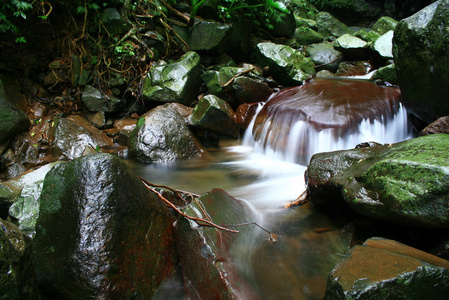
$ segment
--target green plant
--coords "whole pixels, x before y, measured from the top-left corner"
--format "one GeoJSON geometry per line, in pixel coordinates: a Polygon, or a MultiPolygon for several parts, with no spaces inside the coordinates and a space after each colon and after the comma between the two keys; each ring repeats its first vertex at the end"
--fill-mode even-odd
{"type": "Polygon", "coordinates": [[[25,19],[27,18],[25,11],[32,9],[33,5],[27,1],[12,0],[8,1],[5,1],[1,4],[0,9],[0,30],[4,33],[12,32],[16,37],[16,43],[25,43],[26,41],[25,37],[21,36],[18,27],[13,23],[13,18],[20,18],[25,19]],[[11,14],[13,17],[11,19],[11,14]]]}

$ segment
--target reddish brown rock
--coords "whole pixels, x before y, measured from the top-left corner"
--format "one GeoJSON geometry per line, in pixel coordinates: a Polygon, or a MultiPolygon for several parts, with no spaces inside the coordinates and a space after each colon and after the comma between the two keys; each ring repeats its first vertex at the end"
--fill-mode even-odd
{"type": "Polygon", "coordinates": [[[235,120],[239,127],[243,129],[247,129],[248,126],[256,114],[257,108],[260,104],[258,103],[245,103],[240,105],[237,109],[235,113],[235,120]]]}
{"type": "Polygon", "coordinates": [[[445,116],[439,118],[435,121],[422,130],[419,135],[422,136],[441,133],[449,134],[449,116],[445,116]]]}

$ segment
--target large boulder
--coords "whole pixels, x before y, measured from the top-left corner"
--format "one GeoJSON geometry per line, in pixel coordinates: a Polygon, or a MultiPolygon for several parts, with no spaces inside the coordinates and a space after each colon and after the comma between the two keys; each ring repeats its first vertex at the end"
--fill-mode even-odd
{"type": "Polygon", "coordinates": [[[200,74],[201,70],[200,65],[200,57],[196,52],[190,51],[185,54],[176,62],[153,67],[148,74],[144,81],[142,93],[144,100],[148,101],[167,102],[178,102],[185,105],[190,105],[195,99],[201,83],[200,74]]]}
{"type": "Polygon", "coordinates": [[[404,102],[409,111],[424,122],[429,123],[442,116],[449,114],[449,103],[448,99],[449,91],[449,60],[447,54],[449,50],[449,33],[444,25],[449,17],[449,0],[441,0],[430,5],[413,15],[399,22],[394,32],[393,45],[393,54],[396,65],[399,84],[401,88],[404,102]]]}
{"type": "Polygon", "coordinates": [[[449,135],[443,134],[437,134],[416,138],[395,144],[388,144],[381,146],[316,154],[312,158],[306,172],[307,187],[311,201],[317,206],[323,209],[332,209],[342,206],[344,202],[352,209],[360,214],[382,220],[402,224],[411,224],[417,226],[449,229],[449,212],[447,208],[447,196],[449,192],[449,155],[447,151],[449,144],[449,135]]]}
{"type": "Polygon", "coordinates": [[[361,246],[356,246],[345,260],[339,263],[330,273],[324,299],[329,300],[346,299],[446,299],[449,292],[449,261],[447,261],[419,250],[394,241],[378,238],[371,238],[361,246]]]}
{"type": "Polygon", "coordinates": [[[0,219],[0,300],[19,299],[38,299],[37,294],[37,284],[32,261],[31,239],[20,231],[18,227],[7,221],[0,219]]]}
{"type": "Polygon", "coordinates": [[[3,84],[3,83],[0,79],[0,145],[5,142],[9,140],[19,133],[27,129],[30,125],[27,115],[22,111],[15,107],[7,100],[3,84]]]}
{"type": "Polygon", "coordinates": [[[344,34],[336,39],[334,44],[334,48],[344,54],[346,60],[358,60],[369,59],[370,53],[367,42],[361,39],[350,34],[344,34]]]}
{"type": "Polygon", "coordinates": [[[138,177],[134,175],[122,160],[110,154],[95,154],[57,165],[46,175],[41,196],[40,212],[33,241],[33,256],[40,286],[46,297],[64,299],[151,299],[164,278],[172,272],[175,262],[172,228],[173,219],[157,195],[147,189],[138,177]]]}
{"type": "Polygon", "coordinates": [[[201,150],[196,140],[185,123],[184,119],[177,111],[170,107],[158,106],[141,116],[137,124],[129,138],[128,143],[130,155],[142,162],[164,162],[192,158],[201,154],[201,150]]]}
{"type": "Polygon", "coordinates": [[[302,53],[288,46],[271,43],[259,43],[256,47],[256,55],[258,63],[262,68],[268,66],[270,74],[281,84],[288,86],[300,85],[306,80],[311,79],[315,74],[314,64],[310,59],[305,57],[302,53]]]}

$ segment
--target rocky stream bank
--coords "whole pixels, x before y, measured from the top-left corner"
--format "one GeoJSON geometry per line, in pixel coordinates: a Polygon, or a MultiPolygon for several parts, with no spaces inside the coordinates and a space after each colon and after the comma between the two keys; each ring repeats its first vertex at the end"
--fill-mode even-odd
{"type": "MultiPolygon", "coordinates": [[[[121,158],[128,157],[143,163],[164,163],[200,157],[207,159],[209,152],[217,148],[221,139],[238,139],[254,116],[259,103],[267,101],[274,92],[338,77],[364,76],[374,88],[363,88],[370,91],[386,89],[402,97],[402,102],[408,110],[417,138],[393,144],[366,143],[354,149],[315,154],[308,164],[306,173],[307,193],[300,205],[286,209],[284,223],[292,228],[302,221],[296,215],[299,210],[320,210],[333,219],[331,230],[320,228],[313,234],[344,233],[344,258],[337,263],[319,290],[301,292],[304,299],[445,299],[449,291],[449,153],[449,138],[447,89],[449,82],[447,54],[449,35],[443,24],[449,17],[449,0],[440,0],[401,20],[376,15],[369,28],[349,27],[328,12],[317,10],[305,1],[285,1],[291,12],[269,32],[272,39],[237,28],[236,24],[199,19],[191,29],[176,28],[190,48],[177,58],[153,61],[140,84],[141,97],[137,98],[117,73],[108,91],[100,89],[89,70],[72,71],[77,79],[77,89],[65,89],[56,96],[44,90],[58,83],[65,69],[55,61],[49,62],[52,70],[40,78],[17,78],[4,72],[0,77],[0,287],[1,299],[160,299],[169,295],[174,299],[266,299],[263,289],[240,273],[233,259],[235,241],[252,233],[248,227],[219,226],[226,224],[242,224],[256,221],[248,205],[218,188],[201,195],[148,183],[135,175],[121,158]]],[[[274,231],[266,233],[266,248],[283,238],[274,231]]],[[[159,35],[147,43],[156,49],[161,41],[159,35]]],[[[346,93],[355,99],[359,95],[346,93]]]]}

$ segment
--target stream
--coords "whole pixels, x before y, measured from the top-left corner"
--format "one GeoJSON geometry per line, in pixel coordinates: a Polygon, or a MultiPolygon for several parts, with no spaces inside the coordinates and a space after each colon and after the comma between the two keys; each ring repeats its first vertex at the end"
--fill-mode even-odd
{"type": "MultiPolygon", "coordinates": [[[[353,229],[351,224],[341,227],[309,204],[289,209],[282,207],[287,203],[296,199],[305,189],[304,173],[306,164],[314,153],[353,148],[360,143],[370,141],[382,143],[392,143],[411,138],[405,109],[399,104],[397,110],[391,117],[366,118],[354,125],[355,129],[345,134],[334,135],[333,129],[318,130],[307,126],[307,122],[291,116],[281,116],[282,125],[289,135],[282,149],[267,141],[276,121],[274,117],[267,118],[259,140],[255,141],[253,133],[255,117],[243,136],[238,140],[222,140],[219,147],[209,152],[206,157],[170,163],[141,164],[130,160],[126,161],[138,175],[155,184],[165,185],[177,189],[202,194],[214,188],[221,188],[233,196],[248,202],[254,209],[254,220],[277,235],[280,239],[275,243],[270,243],[266,233],[256,227],[246,234],[240,236],[232,252],[242,276],[263,299],[323,299],[327,276],[336,264],[343,259],[351,244],[353,229]],[[304,144],[304,134],[307,139],[307,152],[300,154],[302,158],[298,163],[296,150],[299,144],[304,144]],[[284,123],[286,119],[290,120],[288,125],[284,123]]],[[[161,296],[166,299],[174,296],[161,296]]]]}

